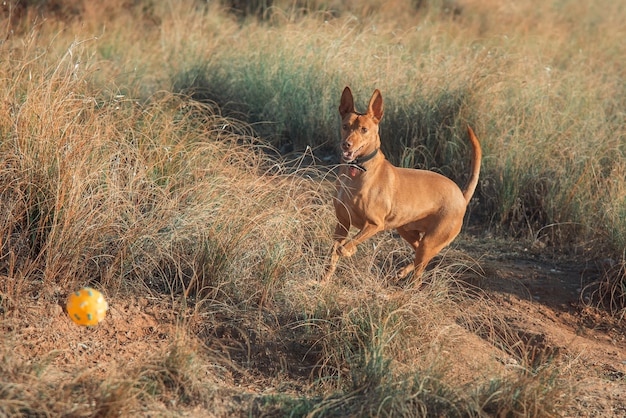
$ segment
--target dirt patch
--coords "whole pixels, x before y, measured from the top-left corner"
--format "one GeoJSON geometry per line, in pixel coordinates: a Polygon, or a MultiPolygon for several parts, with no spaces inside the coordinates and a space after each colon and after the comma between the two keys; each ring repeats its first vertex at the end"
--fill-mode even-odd
{"type": "MultiPolygon", "coordinates": [[[[469,274],[464,278],[469,286],[477,286],[484,291],[483,302],[472,307],[472,301],[463,302],[465,315],[460,322],[462,326],[488,341],[499,341],[506,352],[521,346],[531,356],[525,366],[551,361],[558,361],[564,377],[570,378],[578,406],[570,411],[564,412],[564,416],[626,416],[626,322],[590,305],[588,300],[583,300],[583,289],[599,277],[600,272],[589,263],[545,255],[540,248],[507,242],[489,244],[489,240],[481,240],[481,244],[470,238],[457,245],[477,259],[482,274],[469,274]],[[501,318],[503,324],[494,323],[493,318],[501,318]],[[508,335],[502,334],[506,328],[508,335]]],[[[511,357],[502,361],[517,364],[520,360],[510,351],[511,357]]]]}
{"type": "Polygon", "coordinates": [[[26,360],[45,358],[53,353],[51,364],[63,368],[70,365],[97,368],[110,362],[134,359],[138,361],[163,343],[172,331],[172,318],[165,318],[163,313],[169,310],[161,310],[146,299],[129,298],[125,300],[109,299],[110,308],[105,319],[107,326],[81,327],[71,322],[62,306],[65,299],[49,300],[41,299],[29,301],[28,305],[5,326],[6,338],[14,338],[15,354],[26,360]]]}

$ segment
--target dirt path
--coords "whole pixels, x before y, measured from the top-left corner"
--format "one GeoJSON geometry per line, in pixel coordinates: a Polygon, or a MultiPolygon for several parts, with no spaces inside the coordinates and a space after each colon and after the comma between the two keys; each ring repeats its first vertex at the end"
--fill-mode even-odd
{"type": "Polygon", "coordinates": [[[459,245],[470,254],[476,254],[484,274],[469,280],[485,292],[489,305],[496,317],[502,317],[524,342],[535,346],[544,353],[558,354],[563,368],[562,372],[574,383],[578,408],[564,412],[564,416],[599,417],[626,417],[626,321],[612,317],[603,311],[589,306],[580,297],[583,288],[598,277],[599,272],[584,263],[557,259],[543,255],[539,249],[525,249],[523,245],[503,247],[501,243],[494,246],[475,242],[464,242],[459,245]]]}

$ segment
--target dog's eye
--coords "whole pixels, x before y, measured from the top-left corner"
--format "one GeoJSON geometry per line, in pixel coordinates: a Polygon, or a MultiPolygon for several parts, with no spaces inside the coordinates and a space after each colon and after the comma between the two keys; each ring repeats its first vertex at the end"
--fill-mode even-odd
{"type": "Polygon", "coordinates": [[[361,130],[362,134],[363,132],[364,134],[368,132],[368,129],[366,127],[362,127],[361,130]]]}
{"type": "Polygon", "coordinates": [[[342,127],[343,130],[347,130],[348,129],[348,125],[347,124],[343,124],[342,127]]]}

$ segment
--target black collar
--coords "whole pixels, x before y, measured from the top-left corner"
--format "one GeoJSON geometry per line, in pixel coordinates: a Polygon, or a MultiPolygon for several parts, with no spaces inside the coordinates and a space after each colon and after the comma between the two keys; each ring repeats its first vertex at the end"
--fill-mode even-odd
{"type": "Polygon", "coordinates": [[[378,148],[371,153],[361,158],[359,158],[355,159],[348,163],[346,163],[349,167],[353,167],[365,172],[367,171],[363,164],[374,158],[377,154],[379,150],[378,148]]]}

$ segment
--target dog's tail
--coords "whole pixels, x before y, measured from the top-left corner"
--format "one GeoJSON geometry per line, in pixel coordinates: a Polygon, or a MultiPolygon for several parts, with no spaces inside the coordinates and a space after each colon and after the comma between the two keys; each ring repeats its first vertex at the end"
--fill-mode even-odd
{"type": "Polygon", "coordinates": [[[481,161],[482,157],[482,152],[480,144],[471,127],[468,125],[468,131],[472,148],[472,155],[471,159],[472,171],[471,176],[462,195],[465,197],[466,203],[470,203],[469,202],[473,195],[477,186],[480,172],[481,161]]]}

